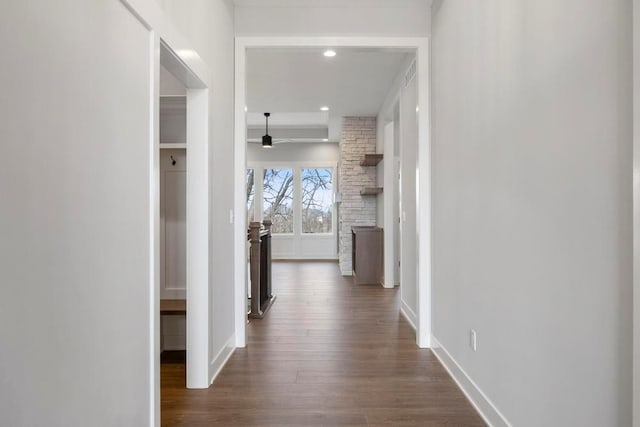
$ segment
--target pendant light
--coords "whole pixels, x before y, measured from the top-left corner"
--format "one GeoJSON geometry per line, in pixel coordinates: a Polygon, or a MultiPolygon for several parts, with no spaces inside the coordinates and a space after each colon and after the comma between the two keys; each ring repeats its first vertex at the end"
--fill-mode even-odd
{"type": "Polygon", "coordinates": [[[270,117],[270,113],[266,112],[264,114],[266,122],[266,130],[265,135],[262,136],[262,148],[272,148],[272,138],[268,133],[268,118],[270,117]]]}

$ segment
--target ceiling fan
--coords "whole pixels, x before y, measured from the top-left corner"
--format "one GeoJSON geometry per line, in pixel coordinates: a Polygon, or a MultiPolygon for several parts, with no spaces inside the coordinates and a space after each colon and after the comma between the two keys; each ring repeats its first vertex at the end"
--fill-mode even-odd
{"type": "Polygon", "coordinates": [[[265,119],[265,134],[260,138],[247,138],[247,143],[261,143],[263,148],[272,148],[274,144],[287,143],[313,143],[328,142],[329,140],[323,137],[310,137],[278,138],[274,138],[269,134],[268,121],[271,114],[268,111],[264,113],[265,119]]]}
{"type": "Polygon", "coordinates": [[[269,136],[268,120],[271,114],[268,111],[264,113],[265,119],[265,135],[263,135],[261,139],[257,138],[248,138],[247,141],[249,143],[257,143],[261,142],[263,148],[272,148],[274,144],[287,143],[321,142],[326,142],[326,139],[310,138],[282,138],[274,139],[270,134],[269,136]]]}
{"type": "Polygon", "coordinates": [[[265,135],[262,136],[262,147],[265,148],[272,148],[272,147],[274,143],[276,144],[284,142],[289,142],[289,140],[285,139],[279,139],[273,140],[272,136],[269,135],[268,130],[268,120],[270,116],[270,112],[266,112],[264,113],[265,119],[265,135]]]}

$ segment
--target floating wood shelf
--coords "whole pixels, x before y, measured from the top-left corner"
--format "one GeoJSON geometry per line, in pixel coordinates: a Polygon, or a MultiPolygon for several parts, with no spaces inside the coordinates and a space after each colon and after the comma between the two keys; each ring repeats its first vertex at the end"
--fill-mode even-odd
{"type": "Polygon", "coordinates": [[[383,188],[379,187],[374,187],[376,188],[364,188],[360,190],[360,195],[364,196],[367,195],[375,195],[379,194],[383,192],[383,188]]]}
{"type": "Polygon", "coordinates": [[[160,299],[160,315],[185,315],[187,310],[186,305],[186,300],[182,299],[160,299]]]}
{"type": "Polygon", "coordinates": [[[383,154],[365,154],[364,158],[360,163],[361,166],[376,166],[383,158],[383,154]]]}

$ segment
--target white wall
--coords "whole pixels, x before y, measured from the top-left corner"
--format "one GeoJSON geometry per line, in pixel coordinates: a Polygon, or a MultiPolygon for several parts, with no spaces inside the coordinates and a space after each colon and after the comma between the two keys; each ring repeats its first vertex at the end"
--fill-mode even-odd
{"type": "Polygon", "coordinates": [[[0,169],[0,269],[2,276],[0,290],[0,410],[3,426],[149,425],[150,414],[149,369],[150,210],[149,197],[150,40],[148,32],[119,1],[85,2],[62,0],[54,2],[0,2],[0,36],[7,59],[0,68],[1,93],[0,102],[2,153],[6,161],[0,169]]]}
{"type": "Polygon", "coordinates": [[[427,1],[417,0],[370,1],[365,2],[354,0],[288,1],[275,0],[240,0],[236,9],[236,34],[242,36],[267,35],[289,35],[293,34],[306,35],[365,36],[378,35],[401,36],[424,36],[429,33],[430,11],[427,1]]]}
{"type": "MultiPolygon", "coordinates": [[[[335,193],[338,183],[338,171],[337,164],[339,157],[338,144],[332,143],[274,144],[272,149],[263,149],[260,144],[248,143],[247,148],[247,167],[258,170],[257,176],[261,175],[263,168],[276,167],[290,168],[294,169],[294,181],[299,182],[299,167],[332,167],[334,171],[333,182],[335,193]]],[[[296,233],[289,235],[272,234],[272,258],[277,259],[337,259],[337,228],[336,223],[338,218],[334,210],[333,221],[333,233],[329,235],[319,235],[296,233]]],[[[260,205],[256,203],[256,219],[262,214],[260,205]]],[[[260,198],[262,193],[256,188],[256,197],[260,198]]],[[[294,190],[294,206],[298,196],[294,190]]],[[[300,227],[296,222],[296,230],[300,227]]]]}
{"type": "MultiPolygon", "coordinates": [[[[149,330],[150,235],[149,171],[150,34],[119,1],[81,3],[62,0],[54,4],[42,3],[37,7],[5,2],[0,5],[0,36],[13,42],[4,50],[12,59],[0,69],[3,96],[0,102],[4,154],[13,160],[1,170],[0,195],[4,203],[0,215],[2,288],[0,302],[0,366],[0,410],[4,423],[14,426],[31,425],[148,425],[152,415],[150,399],[149,330]]],[[[193,42],[212,71],[212,168],[223,177],[232,176],[233,7],[229,1],[180,2],[163,2],[172,15],[165,24],[171,28],[177,23],[193,42]]],[[[229,214],[233,187],[223,185],[221,179],[213,179],[213,269],[211,354],[216,356],[233,333],[233,273],[228,241],[232,241],[229,214]]]]}
{"type": "Polygon", "coordinates": [[[247,164],[259,162],[323,162],[336,163],[339,159],[339,151],[338,144],[334,143],[304,143],[294,144],[290,143],[276,144],[270,149],[262,149],[261,144],[249,143],[247,146],[247,164]]]}
{"type": "Polygon", "coordinates": [[[233,171],[233,119],[234,9],[232,0],[158,0],[177,28],[188,38],[211,71],[213,85],[210,89],[210,161],[209,168],[211,176],[210,210],[211,214],[210,228],[211,232],[210,251],[211,258],[210,271],[211,288],[210,293],[210,322],[211,328],[210,355],[212,360],[211,375],[215,373],[234,344],[231,339],[234,333],[233,312],[233,252],[229,245],[234,241],[232,225],[229,220],[230,211],[233,207],[233,187],[232,183],[233,171]]]}
{"type": "MultiPolygon", "coordinates": [[[[182,96],[161,96],[160,101],[159,124],[159,130],[160,144],[186,144],[187,140],[187,99],[186,95],[182,96]]],[[[161,82],[163,81],[161,76],[161,82]]]]}
{"type": "Polygon", "coordinates": [[[397,286],[399,275],[398,270],[399,248],[395,248],[398,211],[399,191],[396,191],[398,178],[396,171],[396,164],[399,159],[399,152],[394,152],[399,148],[399,144],[394,143],[400,139],[400,120],[394,116],[399,112],[400,95],[405,83],[405,77],[409,68],[415,59],[415,55],[408,55],[394,79],[377,116],[377,152],[384,154],[384,159],[377,165],[377,173],[378,185],[384,188],[383,192],[377,196],[377,226],[384,228],[384,255],[385,275],[384,283],[385,287],[397,286]],[[393,140],[385,137],[385,126],[395,120],[393,140]]]}
{"type": "MultiPolygon", "coordinates": [[[[386,187],[388,177],[385,178],[385,165],[392,163],[393,157],[393,142],[385,140],[384,135],[384,129],[385,125],[393,120],[394,112],[394,107],[399,103],[401,89],[404,85],[404,79],[408,68],[415,59],[415,55],[411,54],[406,59],[400,67],[390,86],[387,94],[378,112],[377,119],[377,152],[386,155],[377,167],[378,179],[379,186],[386,187]]],[[[378,197],[377,216],[378,226],[384,227],[384,221],[385,213],[384,204],[385,196],[389,194],[393,196],[392,192],[385,191],[377,196],[378,197]]]]}
{"type": "Polygon", "coordinates": [[[434,15],[432,31],[433,60],[434,328],[435,337],[513,426],[623,426],[631,424],[631,224],[632,56],[631,1],[615,0],[528,1],[524,0],[474,2],[445,0],[434,15]],[[478,350],[474,353],[469,347],[469,328],[478,332],[478,350]]]}
{"type": "Polygon", "coordinates": [[[183,84],[164,67],[161,66],[160,71],[160,96],[186,96],[186,90],[183,84]]]}

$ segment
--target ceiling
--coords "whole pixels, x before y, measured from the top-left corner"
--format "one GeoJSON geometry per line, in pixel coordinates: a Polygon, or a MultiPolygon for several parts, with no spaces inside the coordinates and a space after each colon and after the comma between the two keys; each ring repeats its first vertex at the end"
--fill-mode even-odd
{"type": "Polygon", "coordinates": [[[328,58],[323,55],[325,49],[315,48],[265,48],[247,50],[247,106],[249,128],[264,126],[263,112],[271,112],[270,124],[276,133],[278,127],[328,127],[328,138],[334,142],[339,138],[341,117],[348,115],[376,115],[400,70],[412,53],[403,50],[350,48],[335,49],[336,57],[328,58]],[[329,106],[328,114],[319,112],[322,106],[329,106]]]}
{"type": "Polygon", "coordinates": [[[413,7],[426,4],[430,6],[433,0],[234,0],[235,5],[241,7],[413,7]]]}

